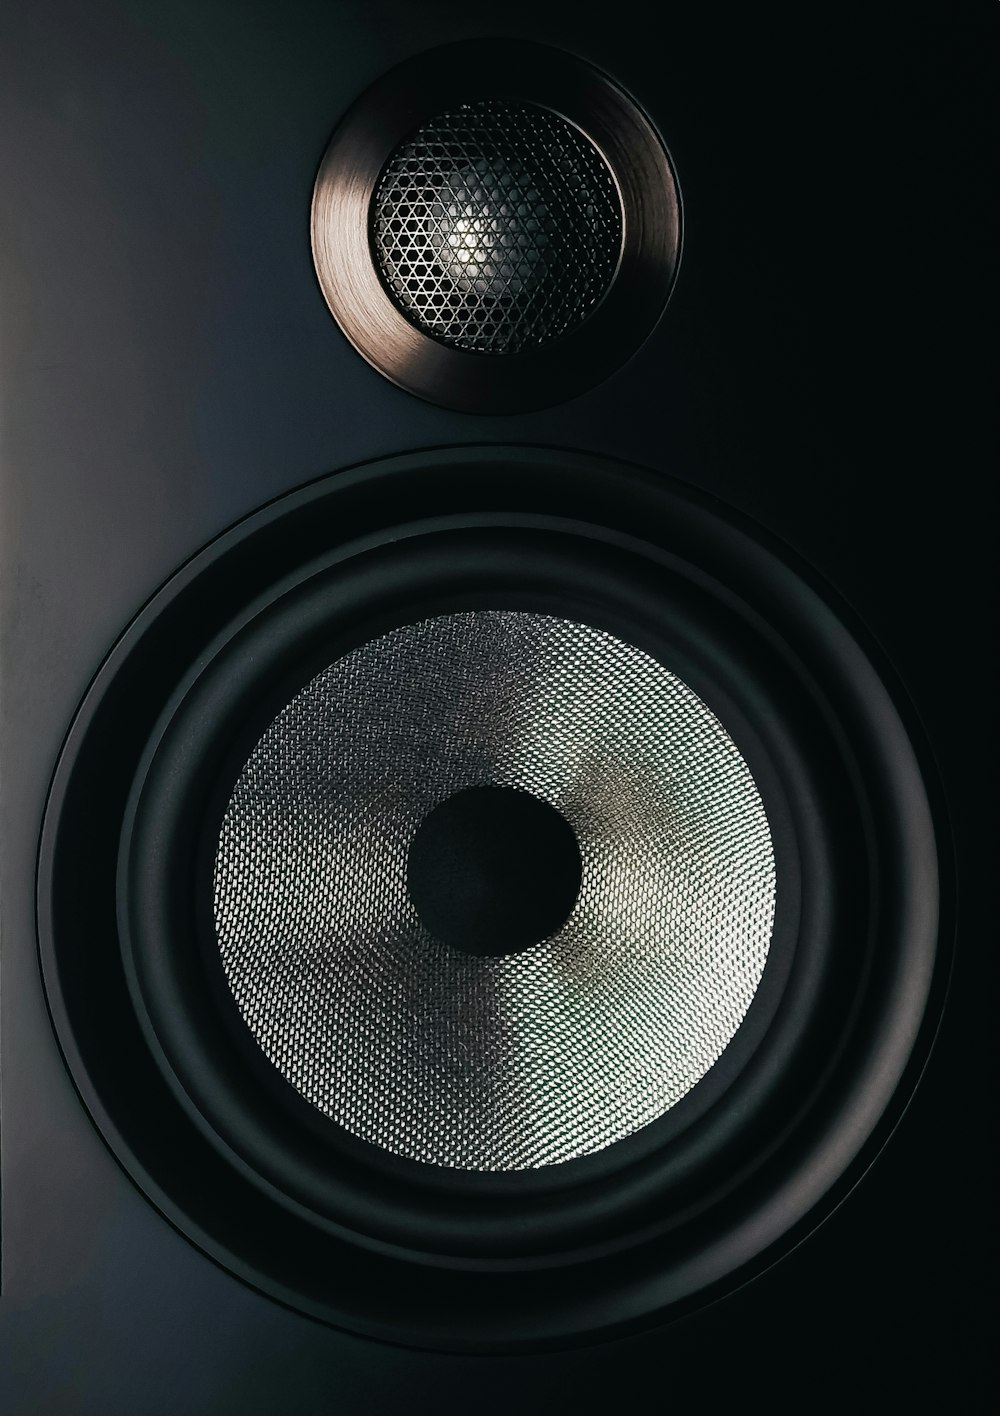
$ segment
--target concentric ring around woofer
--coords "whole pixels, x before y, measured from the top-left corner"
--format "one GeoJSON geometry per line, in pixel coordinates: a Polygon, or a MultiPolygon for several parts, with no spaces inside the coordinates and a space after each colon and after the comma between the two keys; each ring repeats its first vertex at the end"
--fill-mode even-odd
{"type": "MultiPolygon", "coordinates": [[[[372,1336],[446,1349],[556,1345],[680,1312],[761,1267],[827,1213],[877,1151],[909,1095],[933,1033],[947,959],[938,948],[938,848],[921,755],[874,649],[762,533],[660,475],[553,451],[450,449],[343,472],[270,506],[205,550],[164,588],[116,647],[79,711],[54,779],[39,860],[39,929],[46,993],[69,1068],[98,1126],[131,1175],[180,1230],[240,1276],[307,1313],[372,1336]],[[358,667],[421,632],[456,660],[466,626],[540,627],[535,661],[588,664],[577,690],[600,679],[598,648],[647,679],[642,702],[676,701],[662,742],[647,721],[629,726],[639,742],[656,741],[699,820],[698,762],[714,783],[726,752],[752,817],[754,784],[773,852],[775,917],[759,982],[717,1061],[663,1114],[593,1151],[524,1169],[477,1170],[396,1152],[325,1114],[266,1055],[239,1008],[220,951],[215,892],[220,836],[243,773],[281,715],[332,669],[358,667]]],[[[264,843],[272,848],[298,747],[267,782],[264,843]]],[[[541,795],[541,779],[523,777],[493,789],[541,795]]],[[[559,712],[552,684],[540,681],[533,702],[559,712]]],[[[549,947],[537,939],[506,957],[518,961],[549,947]]],[[[648,786],[658,769],[649,750],[638,774],[648,786]]],[[[590,760],[607,761],[604,726],[590,760]]],[[[329,759],[328,729],[309,740],[329,759]]],[[[587,796],[603,799],[599,772],[587,796]]]]}

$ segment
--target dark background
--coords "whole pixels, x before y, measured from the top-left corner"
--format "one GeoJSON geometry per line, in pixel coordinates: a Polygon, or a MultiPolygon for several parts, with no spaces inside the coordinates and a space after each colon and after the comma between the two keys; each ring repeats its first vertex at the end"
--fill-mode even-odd
{"type": "Polygon", "coordinates": [[[711,1412],[732,1407],[981,1410],[992,1408],[996,1254],[989,1166],[995,1091],[988,1083],[996,1010],[988,989],[997,931],[989,891],[996,873],[989,597],[994,556],[994,228],[987,215],[995,171],[998,11],[994,5],[715,6],[414,5],[378,0],[5,2],[0,9],[0,609],[2,613],[0,807],[0,1166],[0,1408],[12,1416],[504,1411],[666,1410],[681,1400],[711,1412]],[[31,915],[34,861],[48,778],[75,705],[116,636],[165,578],[208,539],[273,496],[338,467],[413,448],[472,442],[548,444],[631,459],[688,481],[751,514],[837,588],[895,666],[934,750],[952,821],[959,880],[959,933],[950,999],[923,1085],[877,1164],[816,1235],[741,1292],[678,1324],[589,1350],[503,1358],[443,1357],[377,1346],[302,1318],[248,1289],[187,1244],[139,1195],[92,1128],[63,1067],[44,1007],[31,915]],[[524,416],[477,418],[427,406],[383,381],[350,349],[328,314],[313,275],[307,232],[312,181],[331,129],[352,99],[393,63],[447,39],[496,34],[548,40],[602,66],[645,106],[671,147],[685,204],[685,250],[670,310],[641,352],[602,386],[560,407],[524,416]]]}

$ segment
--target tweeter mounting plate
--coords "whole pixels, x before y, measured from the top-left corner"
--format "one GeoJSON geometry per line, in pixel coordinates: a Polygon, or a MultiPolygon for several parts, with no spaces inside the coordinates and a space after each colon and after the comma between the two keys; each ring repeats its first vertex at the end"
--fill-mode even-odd
{"type": "Polygon", "coordinates": [[[549,47],[498,40],[455,43],[415,56],[383,76],[354,104],[333,135],[319,169],[312,204],[312,250],[319,282],[331,312],[354,347],[384,376],[427,401],[471,413],[500,414],[536,409],[565,400],[600,382],[630,357],[651,332],[665,307],[675,278],[681,246],[681,205],[675,174],[663,142],[630,96],[591,65],[549,47]]]}

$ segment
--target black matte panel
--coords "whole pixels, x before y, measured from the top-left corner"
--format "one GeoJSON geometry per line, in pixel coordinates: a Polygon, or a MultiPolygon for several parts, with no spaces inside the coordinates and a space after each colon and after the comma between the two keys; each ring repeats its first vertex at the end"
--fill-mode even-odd
{"type": "Polygon", "coordinates": [[[987,197],[993,182],[998,16],[989,5],[670,6],[655,13],[511,0],[501,12],[467,4],[288,0],[45,0],[5,6],[0,24],[0,618],[0,877],[0,1406],[12,1416],[201,1416],[391,1412],[636,1411],[693,1401],[708,1412],[752,1405],[987,1411],[995,1395],[988,1269],[994,1202],[989,1166],[992,886],[987,651],[994,548],[987,515],[995,478],[987,292],[996,246],[987,197]],[[893,664],[936,760],[957,863],[959,932],[948,1004],[923,1082],[878,1163],[817,1234],[747,1288],[669,1328],[588,1349],[502,1358],[435,1355],[375,1345],[299,1315],[237,1281],[171,1228],[127,1179],[88,1120],[55,1044],[39,975],[32,910],[36,855],[46,791],[72,714],[112,643],[155,590],[206,542],[274,497],[337,468],[414,449],[471,443],[528,443],[617,456],[672,475],[749,513],[836,587],[893,664]],[[562,407],[521,416],[476,418],[424,405],[379,378],[337,333],[314,280],[307,236],[312,180],[332,128],[349,103],[390,66],[434,44],[501,31],[571,48],[633,92],[669,141],[685,203],[685,251],[668,313],[644,348],[607,382],[562,407]]]}

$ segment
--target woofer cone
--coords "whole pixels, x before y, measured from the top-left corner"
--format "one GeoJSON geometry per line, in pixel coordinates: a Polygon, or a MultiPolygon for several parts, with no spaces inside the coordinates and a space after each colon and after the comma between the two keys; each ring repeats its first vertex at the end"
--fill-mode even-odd
{"type": "Polygon", "coordinates": [[[438,615],[380,635],[340,658],[304,686],[267,727],[236,777],[221,826],[213,867],[214,928],[227,982],[247,1026],[275,1067],[308,1101],[355,1136],[409,1158],[475,1172],[530,1170],[598,1152],[664,1115],[701,1080],[734,1037],[756,992],[767,961],[775,911],[775,857],[765,810],[751,772],[725,728],[693,691],[648,654],[603,630],[553,615],[496,609],[438,615]],[[413,886],[431,870],[444,874],[435,892],[413,886]],[[450,913],[470,871],[474,876],[456,920],[450,913]],[[441,842],[442,823],[458,812],[453,840],[441,842]],[[459,869],[441,868],[442,851],[458,857],[459,869]]]}
{"type": "Polygon", "coordinates": [[[909,735],[871,659],[818,594],[753,532],[664,479],[566,454],[452,450],[341,473],[273,505],[210,547],[168,585],[119,644],[84,704],[58,768],[41,847],[39,907],[43,962],[52,1011],[72,1071],[102,1131],[139,1183],[184,1232],[249,1280],[309,1312],[377,1336],[442,1347],[554,1343],[645,1320],[705,1297],[803,1231],[855,1178],[909,1093],[937,1012],[937,853],[926,791],[909,735]],[[595,1153],[530,1170],[483,1174],[412,1160],[350,1134],[304,1098],[264,1056],[234,1001],[220,958],[211,884],[220,828],[236,780],[268,725],[318,672],[400,626],[458,613],[550,615],[590,626],[632,644],[687,683],[730,733],[758,785],[774,844],[776,915],[765,969],[741,1027],[703,1079],[657,1120],[595,1153]]]}

